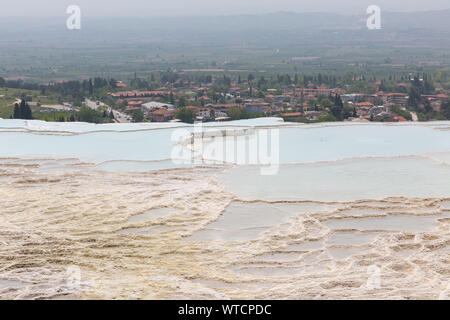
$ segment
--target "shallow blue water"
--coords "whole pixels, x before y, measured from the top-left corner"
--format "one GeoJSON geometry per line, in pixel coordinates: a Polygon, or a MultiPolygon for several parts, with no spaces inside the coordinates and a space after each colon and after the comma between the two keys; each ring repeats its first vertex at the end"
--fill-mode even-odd
{"type": "MultiPolygon", "coordinates": [[[[172,138],[174,133],[189,133],[195,130],[193,126],[182,124],[117,124],[97,125],[78,123],[47,123],[40,121],[0,120],[0,157],[37,158],[76,158],[82,161],[99,164],[108,161],[121,161],[115,164],[103,165],[112,170],[120,170],[122,164],[131,170],[140,170],[191,166],[191,163],[180,163],[144,165],[136,161],[168,161],[180,155],[174,152],[177,139],[172,138]]],[[[390,157],[450,151],[450,130],[438,130],[450,127],[450,122],[444,122],[425,124],[412,123],[404,124],[371,124],[337,123],[314,125],[284,124],[274,117],[225,123],[210,123],[202,126],[206,131],[227,129],[239,127],[256,128],[251,135],[258,136],[266,130],[260,127],[270,127],[269,132],[276,132],[276,139],[271,140],[268,150],[277,150],[276,155],[270,158],[271,163],[303,163],[365,157],[390,157]]],[[[224,142],[224,149],[232,149],[237,138],[233,136],[224,138],[220,136],[210,140],[219,145],[224,142]]],[[[191,156],[191,152],[184,148],[184,156],[191,156]]],[[[247,153],[253,152],[248,148],[243,151],[247,153]]],[[[222,155],[217,160],[224,160],[222,155]]]]}

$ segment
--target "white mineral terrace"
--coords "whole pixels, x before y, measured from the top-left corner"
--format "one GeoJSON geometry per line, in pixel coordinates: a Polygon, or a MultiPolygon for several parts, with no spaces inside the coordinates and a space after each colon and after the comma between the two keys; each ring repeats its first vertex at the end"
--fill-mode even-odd
{"type": "Polygon", "coordinates": [[[197,127],[180,124],[112,124],[104,125],[47,123],[38,121],[0,120],[0,298],[45,299],[340,299],[448,299],[450,295],[450,122],[394,124],[350,124],[342,123],[311,125],[290,124],[271,118],[204,125],[199,135],[197,127]],[[252,148],[243,148],[247,157],[239,160],[239,142],[249,146],[253,138],[275,131],[268,155],[278,169],[268,176],[260,173],[265,164],[249,160],[252,148]],[[232,150],[237,157],[226,156],[216,150],[232,150]]]}

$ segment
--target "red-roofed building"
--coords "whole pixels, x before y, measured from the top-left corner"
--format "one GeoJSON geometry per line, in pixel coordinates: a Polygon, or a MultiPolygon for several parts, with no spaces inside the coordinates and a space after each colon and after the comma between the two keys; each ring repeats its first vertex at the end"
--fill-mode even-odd
{"type": "Polygon", "coordinates": [[[125,111],[130,112],[138,110],[142,110],[141,109],[140,107],[132,106],[128,106],[125,110],[125,111]]]}
{"type": "Polygon", "coordinates": [[[132,106],[139,107],[142,105],[143,101],[139,100],[135,101],[128,101],[128,106],[132,106]]]}
{"type": "Polygon", "coordinates": [[[166,122],[170,120],[172,120],[175,115],[175,111],[173,110],[159,109],[153,112],[152,111],[152,116],[155,121],[158,122],[166,122]]]}
{"type": "Polygon", "coordinates": [[[385,94],[383,101],[387,105],[394,105],[405,106],[407,103],[408,97],[406,94],[400,93],[387,93],[389,94],[385,94]]]}

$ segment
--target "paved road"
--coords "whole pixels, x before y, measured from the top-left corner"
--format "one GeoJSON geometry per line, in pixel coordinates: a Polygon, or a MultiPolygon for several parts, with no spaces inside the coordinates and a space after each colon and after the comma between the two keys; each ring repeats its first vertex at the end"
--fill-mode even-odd
{"type": "Polygon", "coordinates": [[[90,108],[96,110],[100,107],[106,107],[108,111],[108,114],[112,110],[116,121],[120,123],[129,123],[132,121],[128,120],[129,116],[121,112],[114,110],[109,106],[100,101],[98,105],[97,105],[96,101],[91,100],[86,98],[85,100],[85,104],[90,108]]]}
{"type": "Polygon", "coordinates": [[[96,105],[98,104],[94,101],[92,100],[90,100],[86,98],[84,102],[88,107],[92,109],[97,110],[100,105],[96,105]]]}
{"type": "MultiPolygon", "coordinates": [[[[132,121],[128,120],[129,116],[125,114],[115,110],[112,110],[115,118],[117,122],[122,123],[129,123],[132,121]]],[[[111,111],[111,108],[108,108],[109,112],[111,111]]]]}

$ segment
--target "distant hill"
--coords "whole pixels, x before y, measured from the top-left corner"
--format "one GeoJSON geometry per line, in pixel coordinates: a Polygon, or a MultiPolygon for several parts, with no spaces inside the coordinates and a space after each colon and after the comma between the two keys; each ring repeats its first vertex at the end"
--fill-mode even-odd
{"type": "Polygon", "coordinates": [[[393,13],[387,12],[382,15],[383,24],[385,28],[394,29],[422,29],[438,31],[450,32],[450,8],[449,10],[433,11],[424,12],[406,13],[393,13]]]}
{"type": "Polygon", "coordinates": [[[402,66],[407,70],[432,67],[447,68],[450,64],[450,10],[412,13],[382,12],[382,30],[368,30],[366,24],[368,15],[346,15],[330,13],[300,13],[280,12],[257,15],[248,15],[141,18],[82,18],[82,30],[67,30],[66,25],[66,16],[51,18],[20,18],[0,19],[0,73],[5,77],[27,76],[36,79],[52,79],[81,78],[96,75],[104,77],[109,75],[122,79],[135,71],[143,73],[154,70],[181,69],[215,69],[290,72],[296,68],[305,72],[347,72],[351,70],[358,72],[363,68],[402,66]]]}
{"type": "MultiPolygon", "coordinates": [[[[248,32],[254,33],[259,32],[277,33],[281,31],[300,33],[309,33],[322,30],[362,30],[366,28],[367,15],[346,15],[330,13],[302,13],[279,12],[270,14],[252,15],[245,15],[182,17],[136,18],[91,18],[87,17],[82,20],[82,30],[78,32],[80,38],[91,38],[112,39],[120,37],[127,37],[136,38],[150,36],[157,38],[175,39],[198,38],[206,35],[242,35],[248,32]]],[[[0,33],[2,37],[0,41],[11,39],[18,40],[18,36],[26,39],[39,37],[44,38],[66,37],[68,32],[65,28],[65,16],[51,19],[47,18],[0,19],[0,33]]],[[[425,31],[446,32],[450,33],[450,10],[404,13],[382,12],[382,28],[388,31],[404,31],[421,29],[425,31]]]]}

